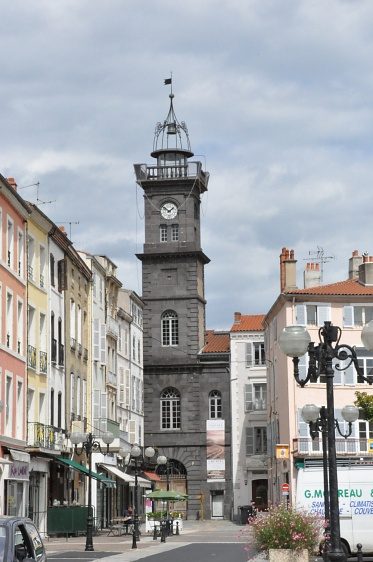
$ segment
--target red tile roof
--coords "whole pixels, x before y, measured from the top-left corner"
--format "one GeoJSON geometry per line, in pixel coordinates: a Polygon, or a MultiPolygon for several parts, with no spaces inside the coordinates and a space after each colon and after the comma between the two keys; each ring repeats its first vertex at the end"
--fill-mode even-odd
{"type": "Polygon", "coordinates": [[[230,349],[230,338],[228,332],[219,332],[212,330],[207,330],[205,333],[205,345],[202,350],[202,353],[229,353],[230,349]]]}
{"type": "Polygon", "coordinates": [[[373,286],[364,285],[357,279],[348,279],[340,282],[303,289],[295,289],[287,291],[285,294],[308,295],[347,295],[360,295],[373,296],[373,286]]]}
{"type": "Polygon", "coordinates": [[[263,331],[264,329],[263,322],[265,317],[266,316],[262,314],[258,315],[243,315],[239,313],[235,313],[235,320],[232,326],[231,330],[232,332],[251,331],[263,331]]]}

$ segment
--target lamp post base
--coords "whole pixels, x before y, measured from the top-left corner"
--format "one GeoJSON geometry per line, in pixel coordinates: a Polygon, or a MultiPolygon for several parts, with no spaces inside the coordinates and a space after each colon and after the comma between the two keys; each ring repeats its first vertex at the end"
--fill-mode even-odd
{"type": "Polygon", "coordinates": [[[331,562],[347,562],[347,556],[343,549],[339,550],[337,550],[331,551],[332,550],[327,551],[327,559],[331,562]]]}

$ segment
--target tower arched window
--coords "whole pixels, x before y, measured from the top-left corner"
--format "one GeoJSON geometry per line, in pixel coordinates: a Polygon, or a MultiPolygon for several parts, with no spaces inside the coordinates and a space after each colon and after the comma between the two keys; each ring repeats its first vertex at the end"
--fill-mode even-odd
{"type": "Polygon", "coordinates": [[[181,401],[180,394],[178,390],[174,388],[166,388],[161,394],[160,400],[161,410],[161,429],[180,429],[181,425],[181,401]]]}
{"type": "Polygon", "coordinates": [[[221,392],[217,390],[214,390],[210,392],[209,397],[209,418],[212,419],[217,419],[222,418],[222,397],[221,392]]]}
{"type": "Polygon", "coordinates": [[[178,329],[178,317],[175,311],[168,310],[162,314],[161,322],[162,342],[162,346],[177,346],[179,342],[178,329]]]}

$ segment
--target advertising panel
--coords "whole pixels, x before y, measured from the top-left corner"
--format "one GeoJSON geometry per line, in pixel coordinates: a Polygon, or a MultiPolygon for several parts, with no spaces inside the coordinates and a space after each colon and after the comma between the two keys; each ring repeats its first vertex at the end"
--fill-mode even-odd
{"type": "Polygon", "coordinates": [[[215,419],[213,420],[207,420],[206,424],[207,454],[207,481],[225,481],[225,424],[223,419],[215,419]]]}

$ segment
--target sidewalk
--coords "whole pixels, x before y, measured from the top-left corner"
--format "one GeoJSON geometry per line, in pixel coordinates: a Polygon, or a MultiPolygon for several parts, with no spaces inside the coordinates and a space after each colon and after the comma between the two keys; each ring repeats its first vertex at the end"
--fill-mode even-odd
{"type": "MultiPolygon", "coordinates": [[[[151,534],[142,534],[140,539],[137,543],[137,549],[132,549],[132,536],[128,535],[116,536],[107,536],[107,531],[102,532],[98,535],[93,537],[94,552],[108,552],[108,557],[100,558],[100,562],[134,562],[149,555],[158,554],[197,542],[242,543],[250,542],[250,527],[243,527],[228,521],[208,521],[185,521],[183,530],[179,536],[175,535],[166,538],[166,542],[161,544],[159,536],[156,541],[151,534]]],[[[86,538],[84,536],[66,538],[62,537],[53,537],[43,540],[48,554],[77,551],[84,551],[86,538]]]]}

